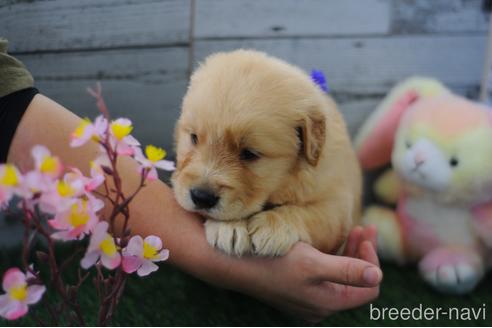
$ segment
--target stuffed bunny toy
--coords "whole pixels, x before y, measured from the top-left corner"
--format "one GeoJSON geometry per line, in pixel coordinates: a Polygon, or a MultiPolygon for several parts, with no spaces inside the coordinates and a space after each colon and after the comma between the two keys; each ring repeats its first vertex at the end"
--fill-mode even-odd
{"type": "Polygon", "coordinates": [[[425,78],[411,78],[394,88],[361,128],[356,138],[355,145],[362,166],[366,171],[383,167],[391,162],[393,170],[383,174],[375,184],[375,192],[387,203],[395,202],[396,208],[371,206],[365,210],[364,223],[377,225],[379,233],[379,253],[382,258],[402,263],[418,263],[420,273],[424,280],[441,292],[461,294],[471,291],[479,282],[490,265],[490,257],[492,246],[492,113],[487,107],[453,94],[436,80],[425,78]]]}

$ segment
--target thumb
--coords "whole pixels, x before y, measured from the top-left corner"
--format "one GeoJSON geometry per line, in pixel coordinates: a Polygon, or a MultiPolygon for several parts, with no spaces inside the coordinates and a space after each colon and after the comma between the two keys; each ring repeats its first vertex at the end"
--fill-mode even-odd
{"type": "Polygon", "coordinates": [[[318,282],[328,281],[350,286],[363,287],[374,287],[378,286],[382,279],[382,272],[379,267],[371,263],[358,259],[349,257],[324,254],[320,252],[317,261],[314,265],[316,266],[314,280],[318,282]]]}

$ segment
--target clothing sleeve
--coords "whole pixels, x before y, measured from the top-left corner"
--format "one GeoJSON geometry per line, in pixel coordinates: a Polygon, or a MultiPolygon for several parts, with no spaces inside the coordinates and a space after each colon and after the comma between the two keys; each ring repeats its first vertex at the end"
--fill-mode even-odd
{"type": "Polygon", "coordinates": [[[0,36],[0,98],[17,91],[28,88],[33,87],[34,82],[32,76],[24,65],[18,60],[7,53],[8,41],[0,36]]]}
{"type": "Polygon", "coordinates": [[[32,86],[34,82],[31,75],[24,65],[18,60],[7,54],[7,40],[0,38],[0,163],[6,162],[11,143],[15,135],[16,130],[21,120],[23,115],[34,97],[39,91],[32,86]]]}

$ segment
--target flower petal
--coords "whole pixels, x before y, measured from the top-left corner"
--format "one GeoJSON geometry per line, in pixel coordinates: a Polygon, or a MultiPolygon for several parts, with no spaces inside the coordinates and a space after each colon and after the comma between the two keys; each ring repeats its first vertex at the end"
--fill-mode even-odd
{"type": "Polygon", "coordinates": [[[162,249],[152,260],[153,262],[164,261],[168,259],[169,257],[169,250],[165,249],[162,249]]]}
{"type": "Polygon", "coordinates": [[[148,235],[144,240],[144,242],[148,244],[158,250],[160,250],[162,247],[162,242],[160,238],[154,235],[148,235]]]}
{"type": "Polygon", "coordinates": [[[91,250],[98,249],[101,242],[106,238],[107,230],[109,226],[108,222],[104,221],[100,221],[95,225],[90,241],[89,249],[91,250]]]}
{"type": "Polygon", "coordinates": [[[131,135],[127,135],[123,140],[127,145],[134,146],[134,148],[137,148],[137,146],[140,146],[140,142],[135,138],[131,135]]]}
{"type": "Polygon", "coordinates": [[[7,270],[4,274],[3,279],[2,286],[5,291],[7,291],[11,288],[17,286],[22,285],[26,283],[26,278],[24,273],[18,268],[13,267],[7,270]]]}
{"type": "Polygon", "coordinates": [[[129,255],[137,256],[141,258],[142,256],[143,258],[143,242],[144,242],[141,236],[137,235],[135,236],[134,236],[130,239],[126,248],[126,253],[129,255]]]}
{"type": "Polygon", "coordinates": [[[51,234],[51,237],[54,239],[58,240],[67,241],[75,240],[77,239],[76,235],[75,237],[70,233],[71,232],[67,230],[65,231],[59,231],[51,234]]]}
{"type": "Polygon", "coordinates": [[[5,307],[0,308],[0,316],[1,316],[9,320],[15,320],[23,316],[27,313],[28,309],[27,304],[17,301],[11,301],[7,303],[5,307]]]}
{"type": "Polygon", "coordinates": [[[147,260],[144,260],[141,267],[137,270],[137,274],[142,277],[145,276],[146,276],[155,271],[158,270],[158,266],[152,262],[147,260]]]}
{"type": "Polygon", "coordinates": [[[102,263],[104,267],[111,270],[119,266],[121,262],[121,256],[119,253],[115,253],[115,255],[110,257],[111,256],[108,256],[104,253],[102,253],[101,256],[101,263],[102,263]]]}
{"type": "Polygon", "coordinates": [[[146,179],[149,181],[154,181],[158,179],[158,176],[157,171],[155,167],[152,167],[148,173],[146,179]]]}
{"type": "Polygon", "coordinates": [[[117,151],[118,155],[127,156],[132,156],[134,153],[135,149],[134,147],[123,142],[119,142],[117,146],[117,151]]]}
{"type": "Polygon", "coordinates": [[[122,267],[124,272],[128,273],[132,273],[136,271],[142,264],[143,263],[142,259],[136,256],[130,256],[132,255],[128,256],[124,256],[122,260],[122,267]]]}
{"type": "Polygon", "coordinates": [[[33,158],[35,162],[35,166],[37,167],[42,164],[40,163],[42,162],[44,157],[47,156],[51,155],[50,154],[49,150],[44,146],[40,145],[36,145],[32,148],[31,153],[33,158]]]}
{"type": "Polygon", "coordinates": [[[87,269],[94,265],[97,261],[100,255],[100,252],[96,251],[92,251],[85,254],[85,255],[81,260],[80,264],[82,268],[87,269]]]}
{"type": "Polygon", "coordinates": [[[38,302],[42,297],[42,296],[46,290],[46,287],[42,285],[32,285],[27,288],[27,296],[26,303],[29,304],[34,304],[38,302]]]}
{"type": "Polygon", "coordinates": [[[8,306],[8,303],[12,302],[8,294],[2,294],[4,295],[0,295],[0,310],[8,306]]]}
{"type": "Polygon", "coordinates": [[[157,162],[153,165],[156,167],[167,171],[173,171],[175,170],[175,166],[174,162],[166,160],[162,160],[157,162]]]}

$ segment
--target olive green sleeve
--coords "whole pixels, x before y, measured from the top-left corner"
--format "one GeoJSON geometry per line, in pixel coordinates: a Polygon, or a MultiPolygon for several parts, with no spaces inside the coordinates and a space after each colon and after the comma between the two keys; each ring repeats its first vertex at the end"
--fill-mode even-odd
{"type": "Polygon", "coordinates": [[[24,65],[18,60],[7,54],[7,48],[8,44],[7,40],[0,37],[0,98],[16,91],[31,87],[32,87],[34,82],[32,76],[24,65]]]}

